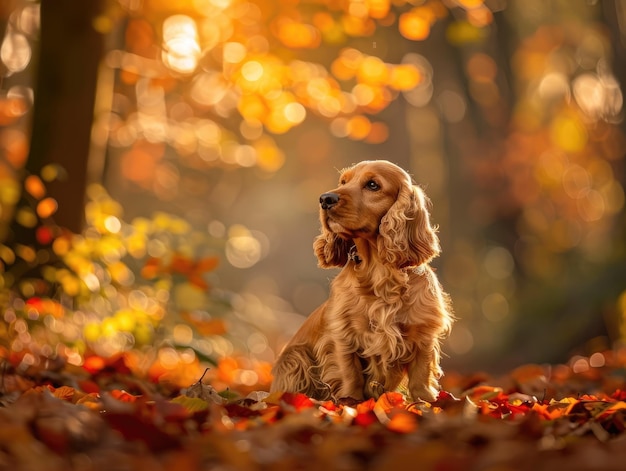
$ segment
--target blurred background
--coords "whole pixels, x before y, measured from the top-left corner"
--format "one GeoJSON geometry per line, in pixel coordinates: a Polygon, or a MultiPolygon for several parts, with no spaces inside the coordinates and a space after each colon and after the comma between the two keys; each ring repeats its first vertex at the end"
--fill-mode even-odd
{"type": "Polygon", "coordinates": [[[622,0],[179,0],[7,1],[0,6],[0,285],[2,356],[20,368],[68,363],[97,369],[119,355],[130,368],[162,380],[191,384],[206,365],[212,365],[213,380],[244,389],[267,386],[272,361],[303,320],[327,295],[329,281],[336,272],[318,269],[311,245],[318,231],[318,196],[336,185],[339,170],[363,159],[388,159],[406,168],[433,200],[432,218],[438,226],[444,253],[435,263],[439,278],[452,297],[458,321],[444,348],[446,369],[499,372],[523,363],[571,362],[578,370],[603,365],[606,353],[622,347],[626,334],[626,255],[623,85],[626,81],[626,2],[622,0]]]}

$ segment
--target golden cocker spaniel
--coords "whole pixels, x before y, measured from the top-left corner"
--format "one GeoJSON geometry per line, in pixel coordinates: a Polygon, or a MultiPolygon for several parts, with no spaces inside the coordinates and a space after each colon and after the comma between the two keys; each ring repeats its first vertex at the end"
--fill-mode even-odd
{"type": "Polygon", "coordinates": [[[449,332],[453,320],[448,299],[429,263],[440,251],[438,238],[431,224],[427,207],[429,202],[422,189],[412,183],[411,177],[399,167],[385,160],[361,162],[343,171],[337,188],[320,196],[321,233],[315,240],[313,248],[322,268],[343,267],[332,282],[329,298],[311,314],[281,353],[273,369],[272,391],[299,392],[320,400],[349,397],[359,400],[395,390],[408,375],[408,390],[413,399],[435,400],[439,392],[440,364],[440,339],[449,332]]]}

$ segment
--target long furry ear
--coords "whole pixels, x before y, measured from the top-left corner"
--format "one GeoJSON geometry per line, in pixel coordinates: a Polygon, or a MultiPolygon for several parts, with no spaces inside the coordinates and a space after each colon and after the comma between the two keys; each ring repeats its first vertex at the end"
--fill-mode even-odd
{"type": "Polygon", "coordinates": [[[348,254],[352,245],[350,241],[343,239],[322,226],[322,233],[315,238],[313,246],[315,254],[318,260],[318,265],[322,268],[344,267],[348,260],[348,254]]]}
{"type": "Polygon", "coordinates": [[[386,261],[399,267],[410,266],[415,266],[428,262],[440,253],[439,239],[436,234],[436,229],[431,226],[428,209],[430,202],[420,187],[413,185],[404,185],[401,190],[396,201],[382,219],[379,229],[378,251],[386,261]]]}

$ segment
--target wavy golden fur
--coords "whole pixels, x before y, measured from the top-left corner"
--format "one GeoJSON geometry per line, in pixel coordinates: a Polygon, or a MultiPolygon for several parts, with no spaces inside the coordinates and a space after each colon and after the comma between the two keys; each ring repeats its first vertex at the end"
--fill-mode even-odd
{"type": "Polygon", "coordinates": [[[428,263],[441,252],[435,229],[431,226],[428,208],[429,201],[421,188],[413,184],[409,175],[396,165],[383,160],[362,162],[342,171],[339,186],[320,197],[321,234],[315,239],[314,249],[321,268],[343,267],[332,283],[329,298],[310,315],[282,352],[274,366],[272,391],[301,392],[318,399],[350,397],[356,399],[378,397],[382,392],[395,390],[408,375],[408,389],[413,399],[435,400],[439,391],[440,365],[440,339],[450,331],[453,317],[450,311],[448,297],[428,263]]]}

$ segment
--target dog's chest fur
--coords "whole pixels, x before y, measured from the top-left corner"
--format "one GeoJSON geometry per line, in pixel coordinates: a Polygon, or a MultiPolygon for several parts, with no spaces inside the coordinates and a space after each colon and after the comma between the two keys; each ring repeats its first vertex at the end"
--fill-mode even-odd
{"type": "Polygon", "coordinates": [[[340,339],[339,344],[347,350],[343,353],[356,354],[363,358],[371,358],[381,364],[403,364],[411,361],[415,352],[414,335],[407,335],[415,332],[418,326],[412,324],[415,316],[412,312],[417,306],[405,287],[404,293],[379,293],[373,286],[365,287],[358,284],[355,277],[343,277],[339,275],[333,282],[329,304],[330,316],[327,320],[329,329],[332,333],[331,338],[340,339]],[[345,297],[339,293],[354,292],[354,296],[345,297]]]}

